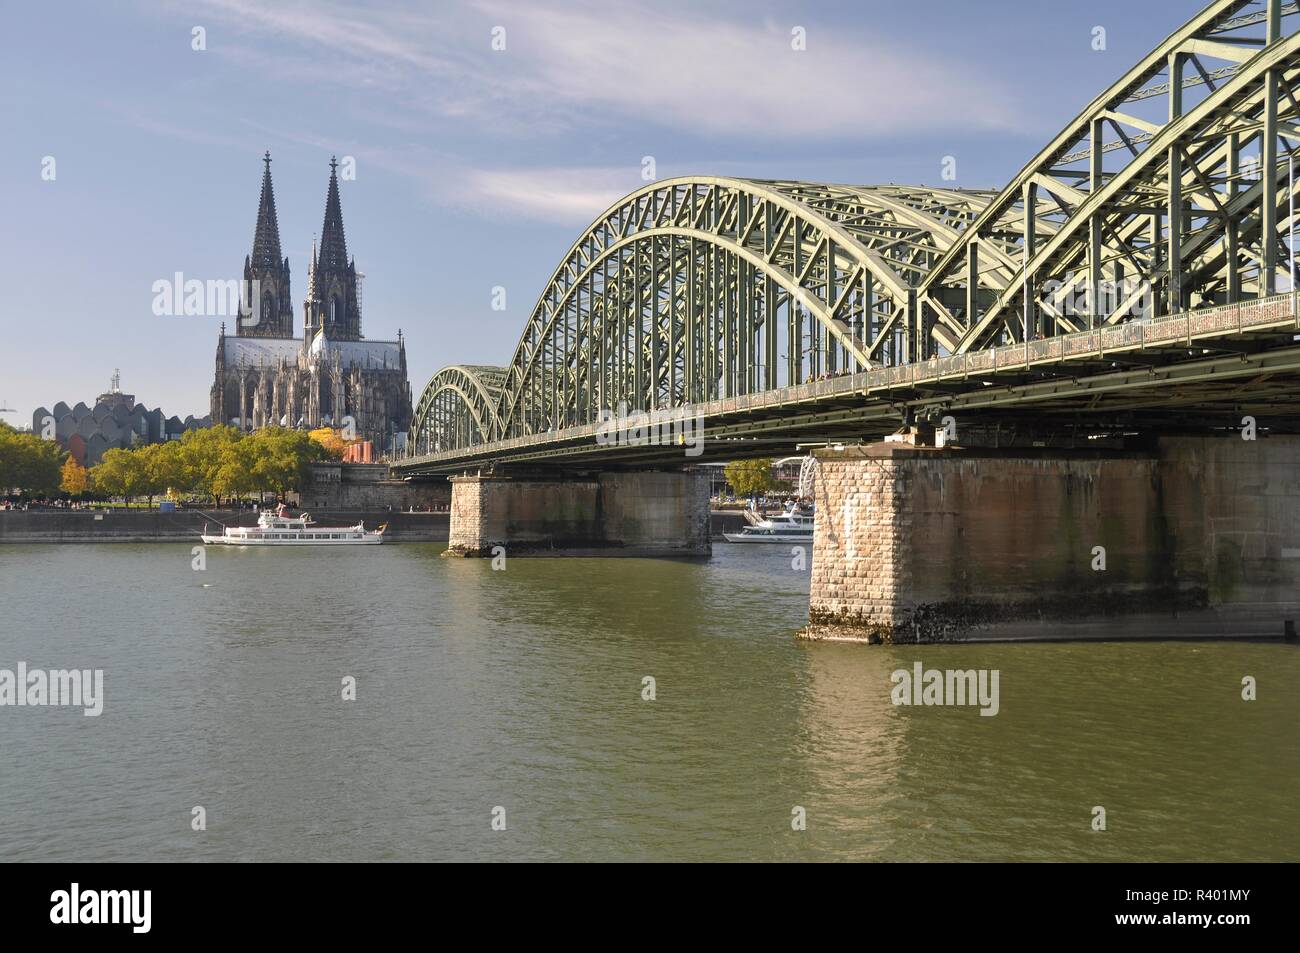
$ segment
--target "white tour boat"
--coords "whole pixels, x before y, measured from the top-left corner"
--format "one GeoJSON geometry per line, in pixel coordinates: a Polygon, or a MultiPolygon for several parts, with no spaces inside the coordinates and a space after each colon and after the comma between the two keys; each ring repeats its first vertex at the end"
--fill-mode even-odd
{"type": "Polygon", "coordinates": [[[382,524],[376,531],[366,531],[363,522],[351,527],[318,527],[306,512],[296,517],[288,516],[286,508],[282,503],[273,514],[268,511],[261,513],[256,527],[224,527],[224,532],[219,535],[210,534],[205,530],[201,538],[205,544],[219,544],[261,546],[302,546],[373,545],[382,543],[387,524],[382,524]]]}
{"type": "Polygon", "coordinates": [[[804,510],[798,504],[788,503],[782,514],[768,518],[760,518],[747,509],[745,515],[750,524],[739,533],[723,533],[724,538],[729,542],[742,543],[804,543],[811,545],[813,541],[814,518],[812,513],[804,510]]]}

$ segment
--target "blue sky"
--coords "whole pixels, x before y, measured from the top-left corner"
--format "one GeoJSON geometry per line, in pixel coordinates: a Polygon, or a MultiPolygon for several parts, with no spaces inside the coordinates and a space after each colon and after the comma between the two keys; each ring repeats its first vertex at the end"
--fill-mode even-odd
{"type": "Polygon", "coordinates": [[[35,3],[0,0],[0,394],[10,424],[28,423],[35,406],[94,399],[120,367],[124,390],[177,416],[206,414],[220,317],[155,316],[152,285],[177,273],[202,280],[238,278],[251,247],[264,150],[271,150],[283,251],[290,259],[298,330],[312,237],[321,229],[331,154],[355,158],[356,178],[341,184],[348,247],[364,274],[363,332],[373,339],[405,332],[414,391],[445,363],[506,363],[547,276],[583,229],[613,200],[641,185],[642,157],[654,156],[658,176],[721,174],[858,183],[937,183],[944,155],[957,157],[957,186],[990,188],[1006,180],[1082,106],[1199,8],[1194,0],[1060,2],[1039,0],[891,2],[534,2],[314,3],[221,0],[187,3],[35,3]],[[507,310],[491,310],[493,286],[507,289],[507,310]],[[1106,50],[1092,50],[1093,27],[1106,27],[1106,50]],[[791,50],[791,29],[806,31],[806,50],[791,50]],[[505,28],[505,51],[492,50],[493,28],[505,28]],[[41,178],[46,156],[55,159],[53,182],[41,178]],[[194,27],[203,27],[206,49],[194,50],[194,27]]]}

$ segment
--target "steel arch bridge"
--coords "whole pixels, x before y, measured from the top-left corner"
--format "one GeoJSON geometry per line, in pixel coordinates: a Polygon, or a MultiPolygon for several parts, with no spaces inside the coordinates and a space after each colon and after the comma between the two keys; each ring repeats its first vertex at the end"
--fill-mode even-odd
{"type": "Polygon", "coordinates": [[[509,368],[451,367],[436,374],[419,402],[431,409],[437,395],[469,395],[451,418],[417,412],[416,447],[457,449],[472,444],[593,421],[601,410],[624,406],[654,410],[797,383],[835,371],[904,362],[916,342],[907,338],[915,286],[995,193],[896,187],[871,188],[707,177],[670,179],[639,190],[612,207],[576,241],[552,276],[531,315],[509,368]],[[490,393],[499,399],[490,414],[483,404],[490,393]]]}
{"type": "Polygon", "coordinates": [[[500,431],[497,410],[506,379],[506,372],[501,368],[477,365],[452,365],[437,372],[423,390],[415,411],[416,433],[429,442],[425,452],[438,452],[493,440],[500,431]]]}
{"type": "MultiPolygon", "coordinates": [[[[449,470],[470,462],[532,455],[567,458],[601,418],[620,409],[706,413],[711,432],[741,439],[748,433],[864,432],[893,429],[910,410],[970,403],[1056,381],[1048,407],[1123,406],[1080,383],[1083,375],[1116,367],[1116,350],[1127,350],[1124,367],[1154,368],[1221,355],[1283,350],[1293,339],[1275,302],[1266,321],[1203,320],[1210,333],[1188,334],[1181,350],[1160,343],[1151,328],[1169,317],[1262,301],[1290,287],[1288,165],[1300,135],[1300,38],[1296,4],[1279,0],[1216,0],[1189,20],[1085,107],[1000,192],[901,186],[858,186],[714,177],[684,177],[648,184],[607,209],[573,244],[545,284],[507,367],[451,367],[437,373],[420,400],[407,472],[449,470]]],[[[1216,371],[1194,376],[1206,408],[1217,400],[1216,371]]],[[[1292,372],[1274,361],[1267,375],[1292,372]]]]}

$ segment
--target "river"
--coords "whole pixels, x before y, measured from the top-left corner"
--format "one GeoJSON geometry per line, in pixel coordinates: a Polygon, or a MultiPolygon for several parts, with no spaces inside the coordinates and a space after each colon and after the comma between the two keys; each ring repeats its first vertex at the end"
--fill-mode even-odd
{"type": "Polygon", "coordinates": [[[1282,643],[1055,643],[877,647],[799,643],[792,636],[806,621],[808,578],[783,548],[718,546],[709,561],[513,557],[499,572],[487,561],[440,558],[440,544],[274,551],[207,549],[205,570],[195,570],[189,544],[0,545],[0,667],[103,669],[103,714],[90,718],[74,707],[0,707],[0,860],[45,860],[1300,860],[1300,651],[1282,643]],[[985,717],[973,706],[894,706],[891,673],[921,662],[926,668],[998,670],[998,714],[985,717]],[[1241,699],[1243,677],[1258,679],[1258,700],[1241,699]],[[1094,807],[1105,808],[1106,830],[1093,830],[1094,807]],[[347,677],[356,679],[356,700],[342,699],[347,677]],[[191,829],[199,806],[207,829],[191,829]]]}

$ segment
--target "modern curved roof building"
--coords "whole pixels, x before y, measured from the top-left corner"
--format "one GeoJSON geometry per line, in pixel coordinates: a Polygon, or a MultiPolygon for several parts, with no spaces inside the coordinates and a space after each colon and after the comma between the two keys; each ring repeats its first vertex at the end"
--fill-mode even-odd
{"type": "Polygon", "coordinates": [[[78,401],[73,407],[60,400],[52,409],[37,407],[32,416],[32,433],[49,435],[57,441],[83,466],[95,466],[107,449],[120,448],[125,449],[136,445],[163,442],[181,437],[185,431],[210,426],[210,418],[166,416],[159,408],[149,409],[135,400],[135,396],[121,391],[119,377],[115,372],[111,389],[99,396],[93,406],[78,401]]]}

